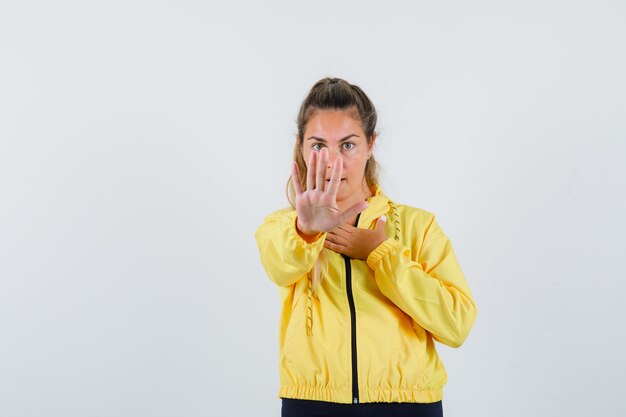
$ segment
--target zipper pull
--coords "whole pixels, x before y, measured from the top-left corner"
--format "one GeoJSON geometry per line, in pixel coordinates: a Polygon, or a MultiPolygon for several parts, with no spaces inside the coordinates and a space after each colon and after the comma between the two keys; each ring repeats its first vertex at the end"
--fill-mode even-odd
{"type": "Polygon", "coordinates": [[[355,397],[353,400],[353,403],[356,404],[358,403],[358,398],[355,397]]]}

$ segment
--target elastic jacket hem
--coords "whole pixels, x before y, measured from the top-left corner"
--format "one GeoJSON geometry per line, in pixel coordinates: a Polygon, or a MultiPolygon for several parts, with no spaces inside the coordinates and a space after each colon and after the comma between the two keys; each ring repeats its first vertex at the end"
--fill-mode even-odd
{"type": "MultiPolygon", "coordinates": [[[[396,402],[429,403],[439,401],[443,399],[443,390],[438,388],[425,390],[411,389],[400,389],[366,388],[361,393],[360,403],[383,402],[396,402]]],[[[302,399],[324,401],[339,403],[352,403],[352,394],[350,388],[340,389],[310,387],[305,385],[284,385],[280,387],[278,398],[287,398],[302,399]]]]}

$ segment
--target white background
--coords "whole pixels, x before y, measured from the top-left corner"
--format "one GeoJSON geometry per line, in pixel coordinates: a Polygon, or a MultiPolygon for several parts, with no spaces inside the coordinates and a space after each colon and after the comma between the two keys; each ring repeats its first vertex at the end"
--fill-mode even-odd
{"type": "Polygon", "coordinates": [[[433,211],[452,243],[480,311],[471,335],[459,350],[437,345],[449,375],[443,400],[445,416],[619,416],[625,411],[625,285],[626,139],[626,6],[622,1],[266,2],[134,2],[1,2],[0,10],[0,417],[278,416],[278,291],[261,268],[253,232],[267,214],[288,204],[283,191],[289,174],[298,106],[314,82],[325,76],[338,76],[362,87],[380,111],[376,155],[383,168],[382,189],[396,201],[433,211]]]}

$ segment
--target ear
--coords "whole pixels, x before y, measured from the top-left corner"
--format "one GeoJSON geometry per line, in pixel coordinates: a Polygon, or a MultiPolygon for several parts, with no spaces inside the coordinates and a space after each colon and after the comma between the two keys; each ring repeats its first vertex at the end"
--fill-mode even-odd
{"type": "Polygon", "coordinates": [[[369,144],[368,149],[370,155],[372,154],[376,139],[377,139],[377,134],[375,131],[372,136],[372,138],[369,144]]]}
{"type": "Polygon", "coordinates": [[[369,159],[372,155],[372,154],[374,151],[374,144],[376,141],[376,139],[378,136],[375,131],[374,134],[372,136],[372,140],[370,140],[370,142],[367,148],[368,157],[366,158],[369,159]]]}

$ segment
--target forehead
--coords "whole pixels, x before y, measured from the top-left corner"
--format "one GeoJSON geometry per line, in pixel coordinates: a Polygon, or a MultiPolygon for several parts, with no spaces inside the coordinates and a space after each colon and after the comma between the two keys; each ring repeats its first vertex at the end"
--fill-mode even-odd
{"type": "Polygon", "coordinates": [[[305,130],[305,139],[311,136],[315,136],[329,140],[338,140],[350,134],[355,134],[360,136],[360,138],[364,138],[364,133],[357,113],[352,111],[338,110],[318,110],[312,115],[307,124],[305,130]]]}

